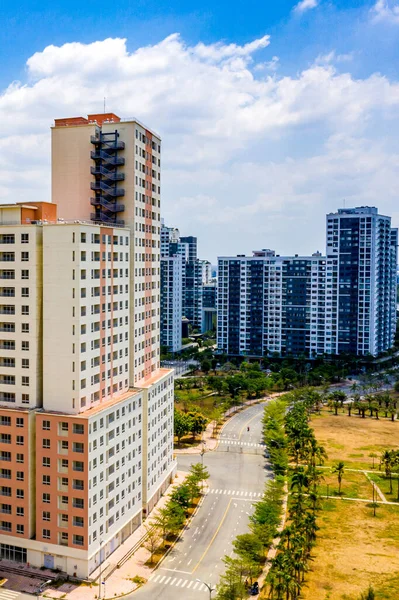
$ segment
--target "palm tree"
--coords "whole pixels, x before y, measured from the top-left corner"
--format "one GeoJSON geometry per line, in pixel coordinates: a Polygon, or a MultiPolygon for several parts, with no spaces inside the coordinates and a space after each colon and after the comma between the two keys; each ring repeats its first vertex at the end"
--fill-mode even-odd
{"type": "Polygon", "coordinates": [[[341,486],[345,468],[345,466],[344,462],[340,461],[332,468],[332,473],[337,474],[338,484],[339,487],[338,494],[341,495],[341,486]]]}
{"type": "Polygon", "coordinates": [[[298,489],[298,493],[301,495],[303,488],[308,488],[310,483],[308,474],[303,467],[299,467],[293,474],[291,480],[291,490],[298,489]]]}
{"type": "Polygon", "coordinates": [[[385,470],[385,475],[387,479],[389,476],[390,484],[390,492],[392,495],[392,476],[393,458],[392,453],[393,452],[386,450],[382,453],[381,457],[381,461],[384,466],[385,470]]]}

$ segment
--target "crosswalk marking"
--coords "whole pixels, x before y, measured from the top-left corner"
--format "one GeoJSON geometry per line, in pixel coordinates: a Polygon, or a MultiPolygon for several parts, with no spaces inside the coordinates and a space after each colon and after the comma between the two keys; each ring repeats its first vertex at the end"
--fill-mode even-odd
{"type": "Polygon", "coordinates": [[[211,488],[209,491],[210,494],[219,495],[230,495],[235,497],[240,496],[248,496],[254,498],[259,498],[263,496],[263,493],[259,492],[252,492],[236,490],[226,490],[211,488]]]}
{"type": "MultiPolygon", "coordinates": [[[[206,587],[204,583],[197,580],[189,579],[183,579],[183,578],[168,576],[165,580],[165,576],[161,576],[161,574],[152,574],[148,579],[154,583],[165,585],[170,585],[181,589],[185,588],[187,590],[191,589],[191,591],[202,592],[206,591],[206,587]]],[[[11,600],[11,597],[7,597],[8,600],[11,600]]],[[[0,600],[1,600],[1,590],[0,592],[0,600]]],[[[18,593],[15,594],[19,595],[18,593]]]]}
{"type": "Polygon", "coordinates": [[[264,444],[260,443],[252,442],[243,442],[235,440],[229,439],[221,439],[220,442],[221,444],[236,445],[248,447],[258,447],[265,448],[264,444]]]}
{"type": "Polygon", "coordinates": [[[5,589],[1,588],[0,591],[0,598],[5,598],[9,599],[18,597],[20,594],[20,592],[5,589]]]}

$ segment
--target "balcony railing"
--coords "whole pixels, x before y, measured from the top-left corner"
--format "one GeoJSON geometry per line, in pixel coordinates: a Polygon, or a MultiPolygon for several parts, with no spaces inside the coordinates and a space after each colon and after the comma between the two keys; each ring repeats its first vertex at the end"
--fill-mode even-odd
{"type": "Polygon", "coordinates": [[[91,173],[96,176],[103,176],[107,179],[114,181],[123,181],[125,178],[125,174],[116,171],[112,171],[108,170],[101,166],[94,166],[96,167],[91,167],[91,173]]]}
{"type": "Polygon", "coordinates": [[[111,217],[107,216],[105,213],[101,212],[100,214],[92,213],[91,215],[91,219],[93,222],[102,223],[104,222],[113,225],[124,226],[125,222],[122,220],[115,219],[115,220],[111,217]]]}
{"type": "Polygon", "coordinates": [[[101,144],[102,147],[113,150],[123,150],[125,147],[125,142],[121,141],[109,140],[108,142],[103,136],[102,138],[98,138],[95,136],[91,136],[91,143],[92,143],[96,145],[101,144]]]}
{"type": "Polygon", "coordinates": [[[115,165],[116,166],[125,164],[125,159],[122,157],[117,157],[113,155],[111,155],[106,152],[101,151],[97,150],[99,151],[91,151],[91,158],[94,160],[103,160],[105,164],[115,165]]]}
{"type": "Polygon", "coordinates": [[[95,191],[102,191],[108,195],[114,197],[120,197],[125,195],[125,190],[122,188],[113,187],[106,184],[102,181],[98,181],[94,182],[91,182],[91,189],[95,191]]]}
{"type": "Polygon", "coordinates": [[[110,202],[101,197],[94,197],[96,198],[91,198],[90,202],[92,206],[101,206],[107,210],[108,210],[115,213],[118,212],[122,212],[126,209],[124,204],[119,204],[110,202]]]}

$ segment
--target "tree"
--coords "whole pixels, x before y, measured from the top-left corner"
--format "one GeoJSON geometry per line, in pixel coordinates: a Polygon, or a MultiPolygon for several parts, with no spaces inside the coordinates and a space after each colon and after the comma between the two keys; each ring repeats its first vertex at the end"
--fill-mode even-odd
{"type": "Polygon", "coordinates": [[[181,438],[189,432],[191,424],[189,417],[184,413],[180,411],[175,409],[174,412],[174,434],[177,438],[179,444],[180,444],[181,438]]]}
{"type": "Polygon", "coordinates": [[[359,600],[375,600],[376,598],[374,591],[371,585],[370,585],[367,591],[362,593],[359,598],[359,600]]]}
{"type": "Polygon", "coordinates": [[[212,366],[210,361],[208,360],[203,360],[201,364],[201,370],[206,374],[208,374],[211,369],[212,366]]]}
{"type": "Polygon", "coordinates": [[[198,481],[197,477],[192,475],[188,475],[185,481],[185,485],[186,485],[189,491],[190,496],[190,500],[192,501],[196,498],[199,497],[201,490],[198,481]]]}
{"type": "Polygon", "coordinates": [[[241,558],[245,560],[246,559],[252,562],[256,562],[260,563],[264,557],[264,547],[261,540],[253,533],[245,533],[236,537],[233,543],[234,552],[241,558]]]}
{"type": "Polygon", "coordinates": [[[160,545],[161,541],[161,538],[159,534],[159,531],[156,526],[152,526],[146,525],[145,528],[146,534],[146,538],[144,544],[144,548],[150,552],[150,563],[152,564],[153,560],[153,556],[160,545]]]}
{"type": "Polygon", "coordinates": [[[178,504],[184,508],[188,507],[190,503],[191,494],[189,486],[184,483],[175,489],[171,495],[171,499],[178,504]]]}
{"type": "Polygon", "coordinates": [[[190,468],[190,477],[191,477],[193,481],[195,481],[202,486],[203,486],[203,482],[207,480],[210,476],[208,470],[200,463],[195,463],[197,464],[192,464],[190,468]]]}
{"type": "Polygon", "coordinates": [[[332,468],[332,473],[337,474],[338,484],[339,487],[338,492],[339,496],[341,493],[341,486],[345,468],[345,466],[344,462],[340,461],[332,468]]]}
{"type": "Polygon", "coordinates": [[[196,411],[190,411],[187,416],[189,420],[189,431],[192,433],[193,437],[202,433],[206,428],[207,420],[200,412],[196,411]]]}

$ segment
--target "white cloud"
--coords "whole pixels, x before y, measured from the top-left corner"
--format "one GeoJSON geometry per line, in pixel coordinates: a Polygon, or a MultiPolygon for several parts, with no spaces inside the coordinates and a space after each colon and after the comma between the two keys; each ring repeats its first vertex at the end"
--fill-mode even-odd
{"type": "Polygon", "coordinates": [[[399,24],[399,5],[397,1],[387,0],[377,0],[377,1],[371,10],[372,17],[375,22],[382,21],[390,22],[395,24],[399,24]]]}
{"type": "Polygon", "coordinates": [[[242,46],[235,44],[187,45],[176,33],[155,44],[128,53],[125,39],[109,39],[90,44],[72,43],[57,47],[51,45],[27,60],[27,82],[13,82],[0,93],[0,201],[49,200],[49,130],[54,118],[83,115],[102,111],[103,97],[107,96],[107,108],[124,117],[134,116],[162,134],[163,142],[163,213],[167,222],[180,228],[183,234],[198,234],[204,257],[214,258],[217,253],[247,251],[253,246],[276,246],[281,251],[304,251],[307,244],[323,239],[324,211],[336,209],[344,197],[353,202],[378,204],[388,214],[396,210],[399,166],[397,155],[392,150],[398,137],[399,84],[377,74],[357,80],[348,72],[340,72],[334,64],[345,64],[334,51],[318,59],[310,67],[295,75],[278,75],[273,66],[278,64],[277,57],[265,62],[265,49],[269,43],[268,35],[242,46]],[[315,235],[305,235],[296,223],[314,227],[315,235]]]}
{"type": "Polygon", "coordinates": [[[319,0],[302,0],[295,5],[293,10],[298,13],[302,13],[306,12],[306,11],[317,7],[319,3],[319,0]]]}

